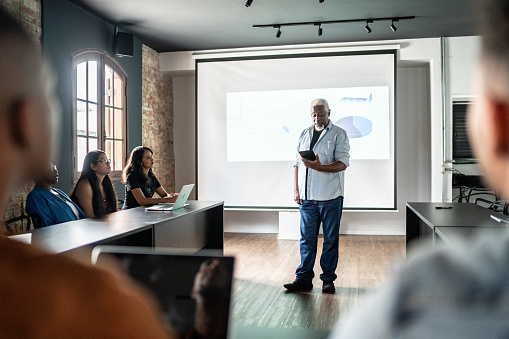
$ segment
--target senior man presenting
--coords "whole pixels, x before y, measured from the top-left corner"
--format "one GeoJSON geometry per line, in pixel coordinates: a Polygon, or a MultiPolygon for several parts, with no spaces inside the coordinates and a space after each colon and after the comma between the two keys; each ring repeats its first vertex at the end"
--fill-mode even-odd
{"type": "Polygon", "coordinates": [[[311,104],[311,117],[314,124],[303,131],[300,136],[297,149],[297,157],[294,167],[294,200],[298,204],[301,216],[300,226],[301,238],[300,243],[301,265],[297,268],[295,281],[284,285],[286,289],[293,292],[310,291],[313,287],[312,280],[314,276],[313,270],[317,249],[317,240],[320,226],[322,222],[324,236],[323,247],[320,262],[322,270],[320,278],[323,282],[322,292],[327,293],[335,293],[334,280],[338,277],[335,273],[338,261],[338,252],[339,230],[342,213],[344,189],[344,170],[349,166],[349,141],[346,131],[335,125],[329,119],[331,110],[326,99],[314,99],[311,104]],[[311,150],[315,157],[314,161],[311,157],[301,157],[299,151],[311,150]]]}

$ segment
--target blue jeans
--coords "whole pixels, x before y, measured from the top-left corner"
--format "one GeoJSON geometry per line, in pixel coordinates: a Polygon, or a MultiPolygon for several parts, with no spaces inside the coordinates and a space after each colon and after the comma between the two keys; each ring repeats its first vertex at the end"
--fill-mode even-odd
{"type": "Polygon", "coordinates": [[[320,225],[322,222],[324,235],[323,248],[320,260],[320,264],[322,271],[320,278],[323,281],[333,281],[338,277],[335,273],[338,261],[338,251],[340,220],[341,220],[343,204],[343,196],[335,199],[326,201],[304,200],[299,207],[301,216],[300,227],[301,238],[300,243],[301,264],[296,271],[297,280],[307,283],[311,283],[314,276],[313,270],[317,251],[317,241],[320,225]]]}

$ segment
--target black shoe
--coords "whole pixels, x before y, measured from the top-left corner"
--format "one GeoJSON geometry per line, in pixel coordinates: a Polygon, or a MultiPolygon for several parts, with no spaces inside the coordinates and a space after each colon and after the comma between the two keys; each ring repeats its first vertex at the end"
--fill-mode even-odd
{"type": "Polygon", "coordinates": [[[335,287],[333,281],[323,281],[323,285],[322,289],[323,293],[335,294],[335,287]]]}
{"type": "Polygon", "coordinates": [[[284,284],[284,286],[288,291],[295,292],[309,291],[312,290],[313,286],[312,283],[305,283],[298,280],[295,280],[294,282],[286,284],[284,284]]]}

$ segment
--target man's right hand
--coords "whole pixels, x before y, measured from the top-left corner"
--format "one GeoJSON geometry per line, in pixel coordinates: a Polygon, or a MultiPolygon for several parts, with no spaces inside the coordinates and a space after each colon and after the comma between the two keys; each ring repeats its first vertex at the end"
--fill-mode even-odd
{"type": "Polygon", "coordinates": [[[298,191],[296,190],[294,193],[294,200],[297,204],[301,205],[299,204],[302,204],[302,198],[301,200],[300,195],[298,191]]]}

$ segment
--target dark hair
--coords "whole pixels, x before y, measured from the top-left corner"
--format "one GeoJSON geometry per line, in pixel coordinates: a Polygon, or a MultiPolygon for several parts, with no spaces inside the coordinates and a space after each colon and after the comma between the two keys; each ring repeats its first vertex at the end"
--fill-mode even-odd
{"type": "Polygon", "coordinates": [[[95,172],[90,165],[97,164],[98,157],[102,154],[107,154],[101,150],[96,150],[88,153],[85,157],[81,174],[75,184],[70,197],[81,209],[81,206],[75,194],[77,185],[83,180],[88,180],[92,188],[93,193],[92,204],[95,216],[99,217],[117,210],[117,197],[110,178],[108,174],[105,176],[102,182],[103,189],[105,194],[105,198],[108,204],[109,209],[107,212],[104,207],[104,203],[100,192],[99,181],[95,172]]]}
{"type": "Polygon", "coordinates": [[[153,152],[150,148],[143,146],[138,146],[133,149],[131,153],[127,162],[128,165],[124,168],[122,176],[122,181],[125,185],[127,176],[129,173],[134,172],[138,174],[140,178],[143,178],[146,184],[154,174],[151,167],[148,172],[148,177],[143,170],[142,161],[145,151],[150,151],[153,156],[153,152]]]}

